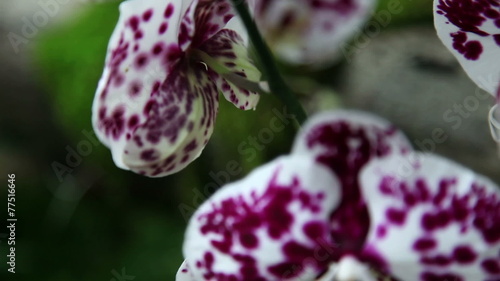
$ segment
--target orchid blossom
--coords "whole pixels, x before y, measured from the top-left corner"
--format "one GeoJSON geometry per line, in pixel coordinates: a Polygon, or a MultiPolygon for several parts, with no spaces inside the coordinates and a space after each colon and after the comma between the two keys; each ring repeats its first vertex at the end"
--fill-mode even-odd
{"type": "MultiPolygon", "coordinates": [[[[439,37],[447,48],[453,53],[469,76],[479,87],[493,95],[500,104],[500,100],[500,2],[496,0],[434,0],[434,17],[436,30],[439,37]]],[[[495,112],[496,106],[490,111],[490,119],[492,134],[495,140],[500,143],[500,113],[495,112]]]]}
{"type": "Polygon", "coordinates": [[[212,134],[218,107],[218,95],[221,91],[227,100],[242,110],[254,109],[259,101],[258,84],[261,75],[248,56],[247,35],[234,12],[229,0],[127,0],[120,5],[120,18],[110,40],[104,70],[98,86],[93,106],[93,126],[100,140],[111,149],[115,164],[119,167],[152,177],[165,176],[181,170],[198,157],[212,134]]]}
{"type": "Polygon", "coordinates": [[[255,170],[244,179],[224,186],[199,208],[188,223],[183,250],[186,259],[177,275],[177,281],[223,280],[246,281],[310,280],[327,281],[365,281],[388,280],[421,281],[500,281],[500,191],[494,183],[450,161],[434,155],[414,152],[405,136],[386,121],[364,113],[348,111],[336,111],[322,114],[311,119],[297,137],[291,154],[277,159],[255,170]]]}
{"type": "Polygon", "coordinates": [[[257,25],[262,34],[277,56],[286,61],[297,64],[322,65],[330,63],[337,57],[341,45],[350,37],[360,30],[361,25],[368,19],[375,6],[376,0],[250,0],[257,25]]]}

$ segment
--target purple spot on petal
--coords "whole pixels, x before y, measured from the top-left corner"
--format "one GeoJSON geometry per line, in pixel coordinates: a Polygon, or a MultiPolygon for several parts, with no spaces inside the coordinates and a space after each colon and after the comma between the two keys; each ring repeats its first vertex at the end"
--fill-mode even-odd
{"type": "Polygon", "coordinates": [[[141,159],[149,162],[157,160],[159,158],[160,154],[157,150],[153,149],[148,149],[150,150],[146,150],[141,153],[141,159]]]}
{"type": "Polygon", "coordinates": [[[151,9],[147,10],[147,11],[143,13],[142,17],[145,22],[148,22],[151,18],[153,14],[153,10],[151,9]]]}
{"type": "Polygon", "coordinates": [[[172,15],[174,11],[174,7],[172,3],[170,3],[167,7],[164,13],[165,18],[170,18],[172,15]]]}
{"type": "Polygon", "coordinates": [[[165,22],[161,24],[158,30],[159,34],[161,35],[165,33],[167,31],[168,27],[168,23],[165,22]]]}
{"type": "Polygon", "coordinates": [[[130,28],[131,26],[132,30],[136,31],[137,30],[139,26],[139,22],[140,22],[138,17],[135,16],[129,19],[130,28]]]}
{"type": "Polygon", "coordinates": [[[437,244],[435,240],[431,238],[421,238],[414,242],[413,249],[415,249],[417,251],[427,251],[432,249],[436,247],[437,244]]]}

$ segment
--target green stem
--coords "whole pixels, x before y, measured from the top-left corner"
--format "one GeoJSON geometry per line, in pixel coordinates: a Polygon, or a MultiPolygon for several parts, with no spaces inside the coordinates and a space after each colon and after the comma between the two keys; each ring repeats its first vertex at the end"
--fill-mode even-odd
{"type": "Polygon", "coordinates": [[[298,100],[283,79],[279,72],[272,54],[259,32],[257,27],[250,14],[246,6],[246,1],[238,0],[232,0],[232,1],[242,20],[247,30],[248,34],[257,54],[257,58],[263,67],[264,76],[267,77],[271,92],[277,96],[285,105],[290,112],[294,115],[299,124],[303,124],[307,118],[307,115],[298,100]]]}

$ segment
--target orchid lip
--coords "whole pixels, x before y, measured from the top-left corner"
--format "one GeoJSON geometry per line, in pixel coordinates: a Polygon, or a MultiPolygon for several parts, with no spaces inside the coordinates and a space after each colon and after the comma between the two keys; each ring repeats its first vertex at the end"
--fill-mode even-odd
{"type": "Polygon", "coordinates": [[[190,53],[193,59],[198,61],[204,64],[227,80],[240,88],[254,92],[263,94],[264,93],[268,93],[268,89],[266,90],[265,86],[258,82],[254,82],[250,80],[236,74],[206,53],[202,51],[197,49],[193,49],[190,53]]]}

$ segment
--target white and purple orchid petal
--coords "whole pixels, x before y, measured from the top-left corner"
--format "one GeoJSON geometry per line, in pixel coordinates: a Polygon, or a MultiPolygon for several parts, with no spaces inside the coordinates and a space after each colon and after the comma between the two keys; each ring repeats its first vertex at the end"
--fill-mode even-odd
{"type": "Polygon", "coordinates": [[[382,159],[374,159],[365,168],[361,175],[362,192],[367,201],[371,221],[370,232],[366,242],[364,254],[373,265],[399,279],[407,281],[437,280],[482,281],[500,280],[500,188],[490,181],[450,161],[431,154],[413,153],[403,156],[395,155],[382,159]]]}
{"type": "MultiPolygon", "coordinates": [[[[340,161],[345,163],[345,169],[353,170],[357,170],[368,162],[373,157],[382,157],[394,153],[398,154],[405,153],[412,151],[412,147],[406,136],[393,125],[386,120],[379,117],[362,111],[350,110],[337,110],[320,113],[309,119],[298,134],[295,140],[292,153],[306,154],[310,154],[318,157],[321,162],[332,160],[340,161]]],[[[324,163],[328,166],[334,163],[324,163]]]]}
{"type": "Polygon", "coordinates": [[[480,87],[495,96],[500,82],[500,65],[497,60],[500,56],[500,2],[493,0],[489,1],[471,0],[434,0],[434,16],[435,26],[439,37],[446,46],[456,57],[472,80],[480,87]]]}
{"type": "Polygon", "coordinates": [[[291,0],[287,1],[277,0],[255,0],[254,11],[255,18],[260,30],[270,46],[279,57],[292,63],[305,64],[323,64],[334,61],[342,43],[359,30],[360,26],[369,18],[369,12],[374,8],[375,0],[291,0]]]}
{"type": "Polygon", "coordinates": [[[177,39],[179,28],[180,20],[186,9],[189,1],[173,0],[164,1],[148,0],[132,0],[121,3],[120,8],[120,18],[110,40],[104,70],[98,86],[93,105],[93,125],[98,137],[104,144],[112,149],[114,161],[121,168],[128,168],[123,162],[122,155],[127,142],[127,135],[132,135],[138,125],[145,123],[147,117],[143,114],[144,108],[151,96],[158,93],[160,86],[182,58],[177,39]]]}
{"type": "Polygon", "coordinates": [[[304,126],[296,138],[293,150],[294,154],[310,155],[319,163],[323,164],[336,174],[342,184],[342,203],[332,216],[332,234],[340,249],[338,259],[340,259],[342,254],[356,252],[361,249],[369,229],[369,218],[367,208],[360,192],[359,174],[365,165],[374,159],[394,154],[401,154],[412,150],[411,145],[404,135],[388,122],[375,116],[363,112],[339,110],[320,114],[310,119],[304,126]]]}
{"type": "Polygon", "coordinates": [[[184,168],[198,157],[208,141],[213,131],[218,107],[218,92],[216,87],[209,77],[204,66],[188,65],[181,64],[160,87],[157,94],[152,95],[141,112],[144,121],[137,123],[135,129],[130,135],[126,135],[126,144],[123,151],[112,151],[120,154],[123,162],[126,166],[137,173],[153,177],[164,176],[175,173],[184,168]]]}
{"type": "Polygon", "coordinates": [[[243,80],[242,84],[246,81],[258,83],[261,77],[261,72],[255,66],[249,57],[248,50],[243,39],[236,31],[228,29],[223,29],[203,44],[200,49],[211,57],[226,73],[212,73],[212,77],[225,98],[239,108],[244,110],[255,109],[260,97],[257,93],[245,88],[245,85],[235,85],[239,82],[227,75],[238,78],[243,80]]]}
{"type": "Polygon", "coordinates": [[[175,281],[197,281],[193,276],[191,270],[188,265],[186,261],[184,261],[177,272],[175,281]]]}
{"type": "Polygon", "coordinates": [[[183,47],[184,46],[190,46],[194,48],[197,48],[225,27],[228,22],[236,15],[231,4],[230,0],[195,0],[191,6],[183,19],[183,23],[180,29],[186,32],[181,33],[179,39],[183,47]]]}
{"type": "Polygon", "coordinates": [[[179,28],[178,36],[179,46],[182,51],[186,51],[190,47],[192,46],[192,43],[195,36],[196,28],[196,13],[198,5],[200,0],[191,0],[190,5],[188,6],[186,11],[182,18],[180,23],[179,28]]]}
{"type": "Polygon", "coordinates": [[[340,202],[340,187],[334,175],[321,165],[317,165],[310,157],[296,156],[281,157],[255,170],[242,180],[225,186],[216,193],[198,209],[188,224],[183,252],[196,280],[272,281],[285,280],[315,280],[317,276],[327,269],[333,248],[328,230],[328,217],[340,202]]]}

